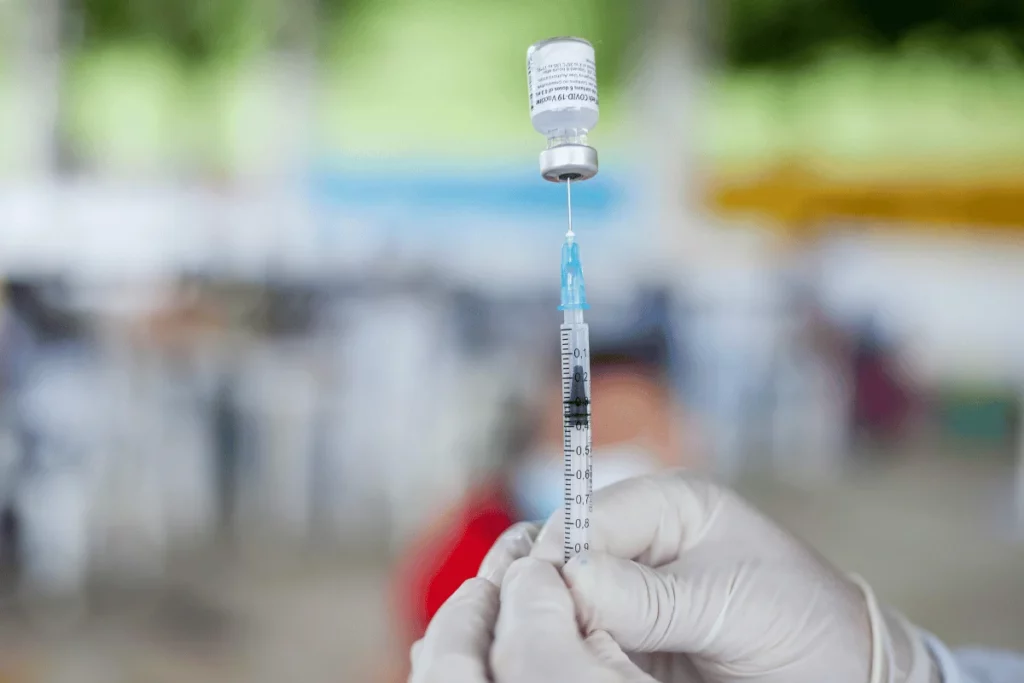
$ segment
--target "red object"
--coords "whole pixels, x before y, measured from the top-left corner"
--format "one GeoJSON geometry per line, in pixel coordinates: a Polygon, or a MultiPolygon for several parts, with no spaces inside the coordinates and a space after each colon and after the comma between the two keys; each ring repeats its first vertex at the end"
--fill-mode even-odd
{"type": "Polygon", "coordinates": [[[422,636],[431,618],[464,581],[475,576],[483,559],[499,536],[516,521],[514,510],[503,488],[492,483],[473,491],[426,533],[424,537],[413,544],[410,551],[400,564],[397,579],[397,611],[411,642],[422,636]]]}
{"type": "Polygon", "coordinates": [[[901,382],[897,372],[893,367],[891,361],[880,354],[861,359],[856,365],[856,377],[854,403],[856,424],[879,435],[897,436],[910,415],[912,407],[912,399],[908,390],[901,382]]]}

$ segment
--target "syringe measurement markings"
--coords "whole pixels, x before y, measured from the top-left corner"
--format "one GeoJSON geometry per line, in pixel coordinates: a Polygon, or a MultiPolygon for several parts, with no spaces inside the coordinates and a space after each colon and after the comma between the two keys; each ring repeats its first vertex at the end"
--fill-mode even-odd
{"type": "Polygon", "coordinates": [[[565,525],[566,533],[564,537],[563,549],[566,560],[589,545],[584,542],[589,514],[592,510],[590,493],[591,481],[589,464],[589,454],[591,403],[589,396],[589,381],[584,379],[584,365],[577,362],[588,355],[585,348],[575,348],[570,342],[571,331],[563,331],[561,354],[563,420],[564,475],[565,479],[563,486],[565,525]]]}

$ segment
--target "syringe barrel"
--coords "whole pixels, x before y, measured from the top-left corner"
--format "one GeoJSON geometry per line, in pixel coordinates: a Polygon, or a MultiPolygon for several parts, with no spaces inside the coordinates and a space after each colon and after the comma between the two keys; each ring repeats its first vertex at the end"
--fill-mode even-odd
{"type": "Polygon", "coordinates": [[[564,500],[564,535],[563,554],[566,561],[589,548],[589,531],[592,508],[592,478],[591,393],[589,328],[583,320],[583,310],[565,310],[565,322],[561,327],[561,360],[563,417],[564,500]]]}

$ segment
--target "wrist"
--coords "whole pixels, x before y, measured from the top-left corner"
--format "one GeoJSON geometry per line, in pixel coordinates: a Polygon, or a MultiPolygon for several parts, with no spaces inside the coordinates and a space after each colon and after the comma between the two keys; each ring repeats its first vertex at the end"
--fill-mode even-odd
{"type": "Polygon", "coordinates": [[[854,575],[850,578],[859,586],[865,598],[871,636],[871,660],[869,677],[870,683],[955,683],[951,681],[943,681],[941,670],[934,658],[933,652],[925,644],[925,640],[915,627],[897,613],[882,610],[872,589],[861,577],[854,575]]]}
{"type": "Polygon", "coordinates": [[[938,672],[937,680],[941,683],[968,683],[968,678],[963,672],[958,662],[948,648],[937,637],[930,633],[921,631],[920,635],[938,672]]]}
{"type": "Polygon", "coordinates": [[[944,681],[942,669],[932,649],[928,645],[924,636],[902,616],[896,613],[886,613],[884,617],[885,627],[888,634],[888,649],[891,654],[887,659],[888,670],[882,680],[892,683],[955,683],[951,681],[944,681]]]}

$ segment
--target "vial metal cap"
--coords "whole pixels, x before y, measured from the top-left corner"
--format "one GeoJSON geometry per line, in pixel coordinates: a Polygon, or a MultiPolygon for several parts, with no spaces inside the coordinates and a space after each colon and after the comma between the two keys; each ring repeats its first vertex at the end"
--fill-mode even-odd
{"type": "Polygon", "coordinates": [[[541,175],[547,180],[553,182],[563,182],[568,179],[576,181],[590,179],[598,173],[598,155],[596,149],[586,145],[574,144],[565,144],[549,148],[540,153],[539,163],[541,175]]]}

